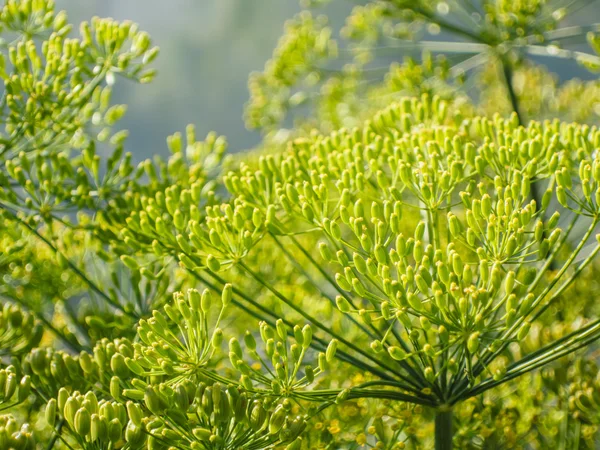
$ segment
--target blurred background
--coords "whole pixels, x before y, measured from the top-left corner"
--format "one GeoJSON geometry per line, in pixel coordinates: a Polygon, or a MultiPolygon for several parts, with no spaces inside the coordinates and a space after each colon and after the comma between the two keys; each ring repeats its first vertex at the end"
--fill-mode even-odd
{"type": "Polygon", "coordinates": [[[129,105],[128,113],[120,124],[130,131],[129,149],[138,160],[157,154],[167,154],[165,138],[177,130],[183,131],[187,123],[195,123],[199,138],[212,130],[227,136],[233,151],[251,147],[259,141],[259,134],[245,129],[242,117],[243,106],[248,97],[247,82],[248,74],[254,70],[260,70],[271,54],[283,29],[283,23],[300,9],[297,0],[56,0],[57,8],[67,10],[72,23],[78,23],[95,15],[123,20],[128,19],[138,23],[142,29],[150,33],[155,44],[161,48],[161,53],[154,65],[160,74],[152,84],[142,86],[122,80],[117,85],[114,100],[129,105]]]}
{"type": "MultiPolygon", "coordinates": [[[[212,130],[227,136],[231,151],[239,151],[253,147],[261,140],[259,133],[246,130],[243,120],[243,107],[248,98],[247,79],[251,71],[262,69],[283,32],[284,22],[300,10],[298,0],[56,0],[57,7],[67,11],[73,24],[97,15],[122,20],[129,19],[140,24],[141,29],[148,31],[162,52],[154,65],[158,70],[158,77],[152,84],[141,86],[122,80],[117,85],[114,100],[129,105],[128,113],[121,123],[123,127],[130,130],[129,149],[138,161],[156,154],[167,155],[166,137],[176,131],[183,131],[188,122],[197,125],[197,136],[202,137],[212,130]]],[[[335,1],[326,10],[332,22],[339,27],[357,0],[335,1]]],[[[558,61],[550,65],[551,70],[558,73],[563,79],[577,76],[587,78],[592,76],[572,63],[565,64],[558,61]]],[[[570,23],[591,23],[600,20],[600,7],[586,7],[571,19],[570,23]]]]}

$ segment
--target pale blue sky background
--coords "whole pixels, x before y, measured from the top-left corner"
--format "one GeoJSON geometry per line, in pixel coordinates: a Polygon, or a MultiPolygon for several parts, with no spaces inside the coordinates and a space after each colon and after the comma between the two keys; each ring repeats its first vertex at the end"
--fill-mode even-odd
{"type": "Polygon", "coordinates": [[[271,54],[282,31],[285,20],[299,11],[298,0],[57,0],[57,8],[66,9],[72,22],[76,24],[95,15],[123,20],[129,19],[140,24],[141,28],[149,32],[162,51],[154,66],[160,71],[157,79],[150,85],[140,86],[124,81],[118,84],[115,99],[130,106],[122,125],[131,131],[129,146],[138,160],[159,153],[166,154],[166,136],[184,128],[188,123],[196,123],[199,137],[211,130],[227,135],[232,151],[250,147],[258,142],[259,134],[245,130],[242,118],[243,106],[248,97],[247,84],[248,74],[254,70],[260,70],[271,54]]]}

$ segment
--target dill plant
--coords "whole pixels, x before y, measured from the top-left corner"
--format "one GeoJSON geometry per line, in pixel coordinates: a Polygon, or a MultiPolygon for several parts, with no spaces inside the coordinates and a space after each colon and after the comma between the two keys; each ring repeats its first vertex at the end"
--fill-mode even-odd
{"type": "MultiPolygon", "coordinates": [[[[491,448],[559,443],[567,448],[594,447],[597,431],[600,391],[594,362],[575,353],[600,337],[600,324],[593,300],[600,201],[599,129],[554,117],[591,119],[594,83],[557,86],[545,103],[513,87],[514,71],[531,84],[548,75],[518,56],[538,52],[573,58],[595,70],[597,56],[547,47],[569,31],[576,37],[596,27],[560,30],[559,24],[575,3],[553,14],[547,2],[483,2],[475,32],[460,28],[468,1],[449,6],[442,2],[372,2],[353,11],[344,33],[357,43],[355,61],[366,61],[382,35],[396,38],[406,31],[443,29],[473,40],[469,45],[419,41],[432,52],[461,48],[475,53],[472,63],[492,62],[488,76],[501,75],[475,104],[458,90],[462,72],[438,57],[391,67],[385,82],[359,92],[361,70],[347,69],[326,82],[316,117],[324,119],[317,130],[311,120],[300,124],[285,140],[267,138],[260,152],[226,158],[227,140],[212,133],[200,141],[193,126],[166,139],[171,155],[135,164],[125,150],[127,133],[112,131],[126,107],[111,104],[110,90],[119,77],[149,83],[155,74],[149,66],[159,51],[134,23],[95,18],[73,39],[68,19],[48,0],[9,0],[0,13],[3,34],[12,36],[4,52],[0,196],[2,226],[0,338],[0,448],[164,449],[381,448],[491,448]],[[103,160],[96,146],[109,146],[111,155],[103,160]],[[495,114],[484,114],[500,99],[495,114]]],[[[303,93],[287,98],[299,81],[320,82],[317,64],[334,54],[336,45],[323,21],[304,14],[290,25],[264,75],[251,77],[250,124],[275,127],[291,104],[303,102],[303,93]]],[[[599,46],[593,33],[587,37],[593,49],[599,46]]]]}

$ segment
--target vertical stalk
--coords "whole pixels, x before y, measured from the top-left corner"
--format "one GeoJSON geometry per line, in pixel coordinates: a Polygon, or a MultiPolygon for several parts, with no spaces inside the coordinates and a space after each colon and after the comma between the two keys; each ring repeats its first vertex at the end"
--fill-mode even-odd
{"type": "MultiPolygon", "coordinates": [[[[505,84],[507,89],[513,110],[517,116],[519,125],[525,126],[524,119],[521,112],[517,95],[514,88],[513,81],[513,70],[510,63],[505,56],[500,56],[500,62],[505,84]]],[[[530,186],[531,196],[535,201],[538,209],[541,208],[541,196],[537,185],[532,181],[530,186]]]]}
{"type": "Polygon", "coordinates": [[[442,408],[436,411],[435,422],[435,450],[452,450],[453,446],[452,444],[453,434],[453,414],[451,408],[442,408]]]}

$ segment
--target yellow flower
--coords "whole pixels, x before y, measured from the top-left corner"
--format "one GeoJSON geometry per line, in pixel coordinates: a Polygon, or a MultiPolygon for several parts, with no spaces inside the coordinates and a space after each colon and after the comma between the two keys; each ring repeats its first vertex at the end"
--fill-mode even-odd
{"type": "Polygon", "coordinates": [[[367,440],[367,438],[365,434],[364,433],[360,433],[360,434],[356,436],[356,443],[362,446],[366,444],[367,440]]]}

